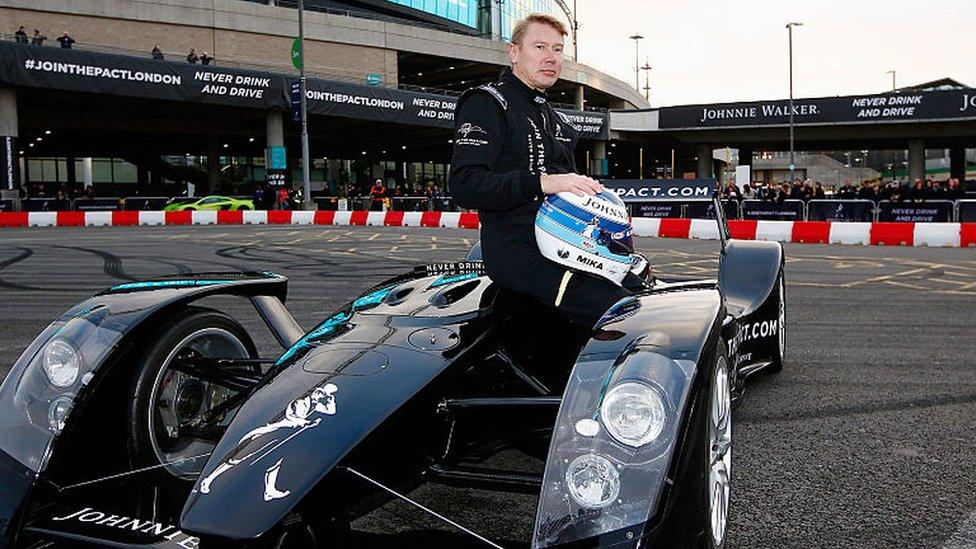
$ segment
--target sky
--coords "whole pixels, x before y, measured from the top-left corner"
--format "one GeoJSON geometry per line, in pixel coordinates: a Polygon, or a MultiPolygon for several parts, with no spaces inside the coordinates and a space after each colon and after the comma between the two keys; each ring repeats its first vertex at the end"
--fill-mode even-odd
{"type": "MultiPolygon", "coordinates": [[[[793,30],[794,97],[818,97],[886,92],[892,88],[890,70],[895,70],[898,87],[949,77],[976,87],[976,0],[736,0],[576,0],[579,17],[579,61],[634,85],[635,45],[628,37],[637,32],[645,37],[640,43],[640,65],[650,62],[651,106],[659,106],[788,98],[789,92],[788,21],[804,23],[793,30]]],[[[640,88],[644,88],[646,71],[641,71],[640,88]]],[[[567,49],[571,49],[571,38],[567,37],[567,49]]]]}

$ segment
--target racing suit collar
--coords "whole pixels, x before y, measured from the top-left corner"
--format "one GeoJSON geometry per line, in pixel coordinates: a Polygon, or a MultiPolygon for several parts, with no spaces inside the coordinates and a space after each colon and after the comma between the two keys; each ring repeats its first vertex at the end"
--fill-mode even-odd
{"type": "Polygon", "coordinates": [[[545,104],[548,100],[546,94],[535,89],[527,85],[516,76],[514,74],[510,69],[506,69],[501,78],[502,81],[511,84],[513,88],[523,95],[531,102],[539,104],[545,104]]]}

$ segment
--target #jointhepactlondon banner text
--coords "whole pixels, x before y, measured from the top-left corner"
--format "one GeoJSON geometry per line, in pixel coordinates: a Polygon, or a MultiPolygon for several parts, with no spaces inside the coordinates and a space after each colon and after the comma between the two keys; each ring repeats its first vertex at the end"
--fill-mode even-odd
{"type": "Polygon", "coordinates": [[[287,107],[282,78],[271,73],[189,64],[182,61],[171,62],[78,50],[66,50],[50,47],[36,47],[7,43],[0,45],[0,82],[10,85],[98,94],[116,95],[165,100],[193,101],[233,106],[267,109],[287,107]]]}
{"type": "MultiPolygon", "coordinates": [[[[449,96],[372,86],[365,86],[310,78],[307,82],[307,107],[309,112],[315,114],[381,121],[401,124],[448,128],[453,128],[457,98],[449,96]]],[[[556,109],[566,115],[572,124],[579,132],[582,139],[607,139],[609,134],[607,113],[556,109]]]]}

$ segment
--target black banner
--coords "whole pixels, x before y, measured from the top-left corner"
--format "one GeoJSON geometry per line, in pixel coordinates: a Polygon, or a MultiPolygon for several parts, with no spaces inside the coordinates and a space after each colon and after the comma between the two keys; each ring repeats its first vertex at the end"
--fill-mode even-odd
{"type": "Polygon", "coordinates": [[[629,202],[649,200],[674,200],[711,199],[716,187],[716,181],[711,179],[672,180],[662,179],[625,180],[617,179],[600,180],[604,187],[617,193],[624,202],[629,202]]]}
{"type": "MultiPolygon", "coordinates": [[[[686,205],[686,217],[693,219],[716,219],[715,213],[714,202],[691,202],[686,205]]],[[[728,199],[722,201],[726,219],[738,219],[740,215],[739,203],[735,200],[728,199]]]]}
{"type": "Polygon", "coordinates": [[[14,211],[15,204],[13,200],[9,199],[0,199],[0,212],[10,212],[14,211]]]}
{"type": "Polygon", "coordinates": [[[905,202],[896,202],[880,201],[878,205],[878,222],[948,222],[952,221],[953,201],[929,201],[921,203],[905,202]]]}
{"type": "Polygon", "coordinates": [[[105,198],[83,199],[79,198],[74,201],[74,209],[78,211],[113,211],[119,209],[119,199],[115,198],[105,198]]]}
{"type": "Polygon", "coordinates": [[[287,182],[287,170],[283,169],[278,169],[266,168],[266,184],[269,188],[276,189],[286,186],[287,182]]]}
{"type": "Polygon", "coordinates": [[[809,200],[807,207],[807,218],[811,221],[873,222],[874,202],[869,200],[818,200],[809,200]]]}
{"type": "Polygon", "coordinates": [[[5,189],[9,190],[18,189],[20,184],[19,177],[19,165],[17,151],[17,138],[10,136],[4,136],[0,138],[0,173],[2,173],[2,180],[0,180],[0,189],[5,189]]]}
{"type": "MultiPolygon", "coordinates": [[[[292,85],[298,80],[287,75],[250,70],[188,64],[181,61],[160,61],[147,58],[50,47],[31,47],[20,44],[0,43],[0,84],[70,91],[168,100],[201,102],[241,107],[288,110],[291,106],[292,85]]],[[[452,129],[457,97],[408,91],[378,86],[368,86],[316,79],[307,79],[307,107],[309,113],[452,129]]],[[[583,139],[609,139],[609,118],[608,113],[557,109],[568,117],[583,139]]]]}
{"type": "Polygon", "coordinates": [[[145,59],[130,56],[46,47],[32,47],[16,44],[0,43],[0,82],[13,85],[101,94],[121,95],[166,100],[192,101],[253,108],[287,108],[283,77],[272,73],[145,59]]]}
{"type": "Polygon", "coordinates": [[[781,220],[798,221],[804,219],[804,203],[800,200],[786,200],[782,202],[755,200],[744,200],[741,205],[743,219],[762,220],[781,220]]]}
{"type": "MultiPolygon", "coordinates": [[[[309,113],[432,127],[453,128],[457,98],[453,97],[374,86],[365,86],[310,78],[307,82],[306,104],[309,113]]],[[[609,138],[608,117],[607,113],[556,109],[568,117],[571,123],[580,133],[581,139],[598,139],[605,140],[609,138]]]]}
{"type": "Polygon", "coordinates": [[[133,211],[154,211],[161,210],[169,203],[169,199],[165,197],[126,197],[126,210],[133,211]]]}
{"type": "MultiPolygon", "coordinates": [[[[946,90],[947,91],[912,92],[793,100],[795,124],[852,123],[976,118],[976,93],[971,90],[946,90]]],[[[659,127],[663,129],[784,125],[789,124],[789,100],[666,107],[660,109],[659,127]]]]}
{"type": "Polygon", "coordinates": [[[70,209],[70,202],[67,200],[62,200],[51,198],[30,198],[21,201],[21,209],[24,211],[66,211],[70,209]]]}
{"type": "Polygon", "coordinates": [[[643,201],[641,202],[635,202],[630,205],[631,207],[632,216],[637,217],[666,218],[680,218],[683,204],[679,202],[669,201],[671,202],[661,201],[643,201]]]}
{"type": "Polygon", "coordinates": [[[958,206],[958,222],[976,222],[976,200],[963,200],[957,202],[958,206]]]}

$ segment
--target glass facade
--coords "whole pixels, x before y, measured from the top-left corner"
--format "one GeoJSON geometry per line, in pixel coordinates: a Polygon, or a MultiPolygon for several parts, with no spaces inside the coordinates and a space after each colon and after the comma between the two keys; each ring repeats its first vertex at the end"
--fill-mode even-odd
{"type": "Polygon", "coordinates": [[[493,11],[497,10],[496,24],[502,39],[509,40],[516,23],[530,13],[546,13],[557,17],[569,26],[564,13],[554,0],[505,0],[501,2],[494,0],[386,0],[389,2],[421,11],[476,29],[487,34],[491,33],[493,11]]]}
{"type": "Polygon", "coordinates": [[[392,3],[408,7],[444,18],[472,28],[478,28],[478,0],[387,0],[392,3]]]}
{"type": "Polygon", "coordinates": [[[500,5],[500,34],[504,40],[510,40],[512,31],[517,23],[526,16],[531,13],[543,13],[553,15],[566,23],[564,14],[553,0],[507,0],[500,5]]]}

